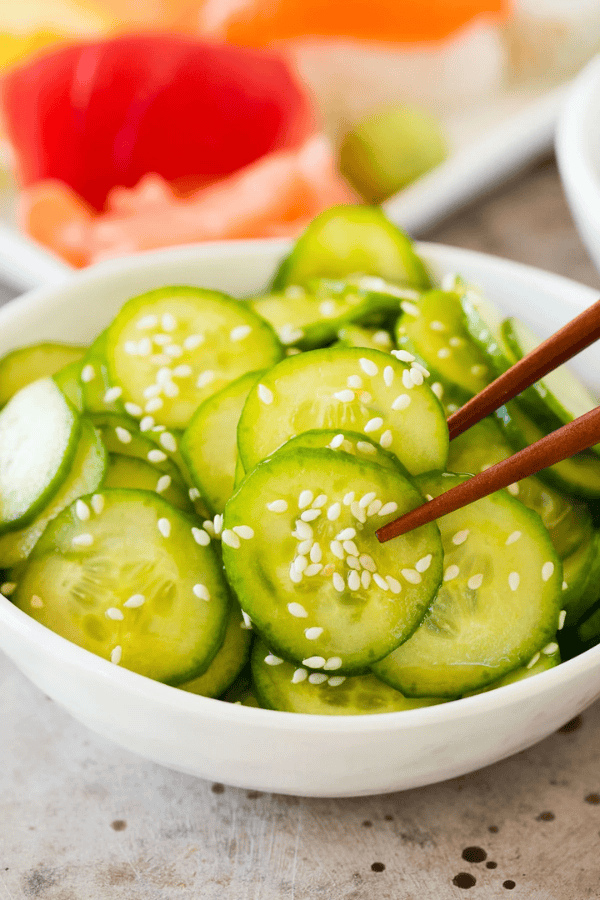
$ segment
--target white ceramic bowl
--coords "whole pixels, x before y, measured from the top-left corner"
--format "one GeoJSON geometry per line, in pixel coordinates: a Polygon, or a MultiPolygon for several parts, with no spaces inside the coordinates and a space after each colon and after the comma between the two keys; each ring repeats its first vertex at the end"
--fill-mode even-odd
{"type": "Polygon", "coordinates": [[[572,213],[580,234],[596,266],[600,271],[600,54],[575,79],[563,105],[556,132],[556,153],[563,185],[572,213]]]}
{"type": "MultiPolygon", "coordinates": [[[[232,705],[180,691],[119,668],[52,633],[0,596],[0,646],[29,679],[90,729],[147,758],[177,770],[247,788],[311,796],[346,796],[402,790],[450,778],[489,764],[532,745],[565,723],[600,695],[600,646],[539,676],[491,692],[442,705],[398,713],[351,717],[297,715],[232,705]]],[[[43,339],[90,341],[108,322],[128,297],[166,283],[185,283],[209,286],[241,295],[263,288],[288,245],[283,241],[255,241],[173,249],[138,256],[88,269],[63,286],[40,289],[0,309],[0,355],[12,348],[43,339]]],[[[545,336],[597,298],[593,290],[541,271],[475,253],[423,244],[421,250],[436,272],[458,271],[480,285],[510,313],[521,315],[545,336]]],[[[580,356],[579,366],[592,387],[600,391],[600,347],[580,356]]]]}

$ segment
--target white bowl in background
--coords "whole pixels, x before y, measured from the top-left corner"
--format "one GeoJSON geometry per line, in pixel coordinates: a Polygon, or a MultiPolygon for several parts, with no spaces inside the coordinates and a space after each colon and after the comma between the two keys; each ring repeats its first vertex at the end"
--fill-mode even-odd
{"type": "Polygon", "coordinates": [[[600,272],[600,54],[582,70],[573,83],[564,102],[558,123],[556,135],[556,151],[560,174],[570,208],[581,237],[596,266],[600,272]]]}
{"type": "MultiPolygon", "coordinates": [[[[397,713],[342,717],[299,715],[233,705],[181,691],[117,667],[49,631],[0,595],[0,647],[32,682],[92,730],[134,752],[173,769],[238,786],[272,792],[323,797],[384,793],[429,784],[472,771],[530,746],[554,731],[600,696],[600,646],[535,677],[490,692],[441,705],[397,713]]],[[[39,289],[0,309],[0,355],[18,346],[46,339],[90,342],[129,297],[163,284],[186,283],[218,288],[239,296],[262,289],[289,245],[284,240],[221,243],[153,252],[97,266],[78,274],[66,285],[39,289]]],[[[549,273],[480,254],[441,246],[420,245],[420,250],[437,274],[457,271],[480,286],[510,314],[523,316],[543,337],[597,299],[594,290],[549,273]]],[[[587,350],[577,362],[590,387],[600,392],[600,347],[587,350]]]]}

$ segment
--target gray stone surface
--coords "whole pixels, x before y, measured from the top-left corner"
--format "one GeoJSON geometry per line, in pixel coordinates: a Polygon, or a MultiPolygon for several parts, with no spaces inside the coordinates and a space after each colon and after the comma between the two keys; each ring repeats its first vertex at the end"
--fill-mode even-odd
{"type": "MultiPolygon", "coordinates": [[[[533,900],[581,900],[600,897],[600,768],[597,749],[600,737],[600,704],[596,704],[570,725],[530,750],[481,771],[439,785],[380,797],[343,800],[311,800],[260,794],[207,783],[146,762],[93,735],[27,682],[7,659],[0,654],[0,900],[282,900],[448,900],[465,896],[487,900],[511,896],[533,900]],[[468,847],[484,850],[487,859],[473,863],[461,857],[468,847]]],[[[552,161],[548,161],[432,232],[427,238],[495,253],[546,267],[599,287],[600,283],[572,227],[552,161]]]]}

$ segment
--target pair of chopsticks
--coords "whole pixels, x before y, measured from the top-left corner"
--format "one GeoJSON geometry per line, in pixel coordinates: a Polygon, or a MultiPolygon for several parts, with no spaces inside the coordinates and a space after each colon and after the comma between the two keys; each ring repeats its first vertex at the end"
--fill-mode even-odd
{"type": "MultiPolygon", "coordinates": [[[[526,448],[384,526],[376,532],[378,540],[383,543],[476,501],[494,492],[591,447],[600,441],[600,405],[594,409],[548,435],[526,448]]],[[[469,401],[448,419],[450,440],[458,436],[550,372],[577,354],[600,338],[600,299],[524,357],[469,401]]]]}

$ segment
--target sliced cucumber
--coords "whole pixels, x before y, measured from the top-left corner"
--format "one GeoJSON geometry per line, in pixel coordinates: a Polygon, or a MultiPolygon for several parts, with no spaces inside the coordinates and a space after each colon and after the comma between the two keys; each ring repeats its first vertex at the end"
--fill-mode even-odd
{"type": "MultiPolygon", "coordinates": [[[[566,424],[596,408],[598,401],[566,365],[561,365],[532,386],[545,410],[546,418],[556,417],[559,424],[566,424]]],[[[503,323],[502,330],[506,341],[519,360],[537,348],[542,341],[524,324],[513,318],[509,318],[503,323]]],[[[600,443],[593,450],[600,455],[600,443]]]]}
{"type": "Polygon", "coordinates": [[[397,712],[445,702],[442,698],[409,699],[371,674],[346,677],[336,673],[312,672],[307,668],[290,663],[273,656],[262,641],[256,641],[252,654],[252,671],[255,690],[262,707],[288,712],[321,715],[359,715],[397,712]]]}
{"type": "Polygon", "coordinates": [[[331,348],[310,352],[284,360],[267,373],[249,394],[238,427],[238,449],[246,472],[292,437],[312,429],[364,432],[377,439],[381,446],[395,454],[412,475],[446,464],[448,448],[448,431],[443,411],[436,396],[425,382],[420,369],[410,368],[384,352],[355,348],[331,348]]]}
{"type": "MultiPolygon", "coordinates": [[[[559,490],[569,495],[586,499],[600,498],[600,462],[596,453],[586,451],[538,472],[537,477],[559,490]]],[[[537,425],[514,400],[496,411],[495,415],[509,442],[515,450],[519,450],[539,440],[548,433],[537,425]]]]}
{"type": "Polygon", "coordinates": [[[67,474],[74,456],[80,432],[80,422],[76,412],[52,379],[44,378],[31,383],[14,395],[0,413],[0,534],[21,528],[33,520],[57,491],[67,474]]]}
{"type": "Polygon", "coordinates": [[[590,644],[594,645],[600,642],[600,608],[597,608],[583,621],[577,626],[577,636],[580,641],[589,646],[590,644]]]}
{"type": "Polygon", "coordinates": [[[358,274],[378,276],[388,280],[404,283],[419,289],[431,287],[431,279],[424,264],[415,252],[410,238],[390,222],[379,208],[362,206],[337,206],[327,210],[316,217],[297,241],[291,253],[281,264],[273,282],[273,290],[279,290],[290,284],[303,284],[313,278],[335,278],[358,274]]]}
{"type": "Polygon", "coordinates": [[[164,431],[159,433],[141,432],[137,423],[134,419],[114,414],[94,414],[91,418],[95,426],[99,430],[106,448],[110,453],[123,455],[143,460],[154,466],[158,473],[169,475],[176,482],[181,482],[182,476],[172,457],[177,449],[177,439],[171,432],[164,431]],[[158,438],[162,436],[164,441],[159,445],[158,438]],[[166,444],[170,449],[166,449],[166,444]]]}
{"type": "Polygon", "coordinates": [[[98,336],[89,349],[81,362],[81,371],[79,377],[82,389],[84,409],[86,413],[93,414],[113,413],[121,415],[125,414],[122,396],[122,388],[111,381],[106,360],[106,346],[107,332],[105,331],[98,336]]]}
{"type": "Polygon", "coordinates": [[[400,313],[402,300],[418,300],[419,294],[412,290],[403,289],[370,275],[342,280],[322,279],[310,281],[307,286],[289,285],[281,291],[256,298],[250,301],[250,307],[272,325],[282,343],[306,350],[322,347],[334,341],[340,329],[354,323],[380,325],[400,313]]]}
{"type": "Polygon", "coordinates": [[[187,512],[192,512],[193,508],[188,492],[181,479],[157,471],[154,465],[136,457],[119,454],[111,453],[104,483],[105,488],[124,488],[154,491],[174,506],[187,512]]]}
{"type": "Polygon", "coordinates": [[[81,435],[74,458],[67,475],[55,494],[50,501],[30,524],[23,528],[0,536],[0,567],[13,568],[28,557],[49,522],[78,498],[96,490],[102,483],[107,464],[107,453],[99,436],[89,421],[82,420],[81,435]]]}
{"type": "Polygon", "coordinates": [[[60,635],[114,663],[160,681],[177,685],[204,673],[223,642],[230,600],[214,548],[197,544],[194,538],[195,521],[151,492],[106,489],[100,494],[84,498],[61,513],[46,529],[19,580],[13,600],[23,610],[60,635]]]}
{"type": "Polygon", "coordinates": [[[562,604],[566,612],[565,623],[568,627],[578,622],[596,602],[600,597],[600,532],[596,531],[591,534],[589,539],[585,542],[563,562],[563,587],[562,604]]]}
{"type": "Polygon", "coordinates": [[[251,389],[264,372],[250,372],[231,383],[202,403],[192,418],[181,442],[181,451],[193,482],[209,506],[213,513],[221,513],[233,492],[238,455],[237,446],[237,427],[244,404],[251,389]]]}
{"type": "Polygon", "coordinates": [[[482,390],[494,376],[487,360],[466,330],[460,298],[457,293],[437,290],[424,293],[417,304],[404,304],[403,313],[397,324],[396,335],[398,346],[416,355],[432,373],[432,377],[461,398],[466,399],[482,390]]]}
{"type": "Polygon", "coordinates": [[[238,490],[237,489],[243,480],[245,476],[245,471],[242,463],[239,457],[239,454],[237,454],[235,470],[234,475],[234,490],[238,490]]]}
{"type": "MultiPolygon", "coordinates": [[[[530,477],[510,486],[509,492],[529,508],[538,513],[549,533],[556,551],[563,560],[571,554],[585,541],[589,540],[593,530],[590,512],[585,504],[559,493],[535,477],[530,477]]],[[[492,417],[481,421],[451,442],[448,465],[450,471],[477,474],[512,455],[512,447],[505,439],[496,421],[492,417]]]]}
{"type": "Polygon", "coordinates": [[[310,660],[308,667],[348,673],[360,672],[407,639],[421,620],[439,583],[442,561],[437,525],[428,525],[385,545],[378,542],[374,532],[393,517],[422,503],[421,494],[399,472],[331,450],[303,448],[279,452],[249,473],[225,508],[222,554],[227,575],[243,608],[271,650],[292,661],[310,660]]]}
{"type": "Polygon", "coordinates": [[[361,347],[389,352],[395,349],[395,344],[389,332],[384,329],[371,329],[365,328],[355,325],[348,325],[339,329],[337,335],[338,340],[334,346],[351,347],[361,347]]]}
{"type": "Polygon", "coordinates": [[[211,697],[217,697],[224,693],[233,683],[248,661],[252,636],[252,631],[246,627],[241,611],[237,603],[232,602],[229,614],[227,628],[223,643],[210,665],[204,674],[192,680],[179,685],[179,688],[195,694],[211,697]]]}
{"type": "Polygon", "coordinates": [[[10,398],[25,386],[39,379],[52,376],[68,365],[81,359],[88,348],[57,343],[46,342],[14,350],[0,360],[0,407],[4,405],[10,398]]]}
{"type": "Polygon", "coordinates": [[[400,472],[404,477],[409,477],[407,472],[395,455],[383,449],[379,444],[372,440],[366,435],[348,431],[341,432],[334,430],[312,430],[303,433],[287,442],[277,451],[279,453],[300,448],[326,448],[341,453],[347,453],[360,459],[367,459],[389,469],[400,472]]]}
{"type": "Polygon", "coordinates": [[[472,339],[488,360],[496,375],[500,375],[517,361],[513,352],[502,334],[502,324],[504,317],[499,309],[490,301],[485,298],[478,292],[465,285],[460,294],[460,300],[465,316],[465,326],[472,339]]]}
{"type": "Polygon", "coordinates": [[[158,424],[173,428],[185,428],[201,402],[246,372],[271,367],[281,358],[283,350],[271,327],[244,304],[218,292],[192,287],[174,286],[159,289],[129,300],[108,329],[106,354],[111,381],[122,387],[124,401],[152,416],[158,424]]]}
{"type": "Polygon", "coordinates": [[[76,360],[58,371],[53,375],[53,379],[58,386],[79,413],[83,413],[84,409],[83,390],[80,378],[81,370],[81,364],[80,360],[76,360]]]}
{"type": "Polygon", "coordinates": [[[535,653],[527,664],[512,671],[502,678],[478,690],[465,694],[466,697],[496,689],[503,686],[517,682],[549,670],[560,664],[561,660],[559,647],[557,641],[552,641],[547,644],[539,651],[535,653]]]}
{"type": "MultiPolygon", "coordinates": [[[[444,548],[444,570],[443,583],[424,621],[412,637],[385,659],[373,666],[375,674],[408,696],[436,696],[455,697],[483,687],[529,661],[538,648],[550,642],[556,632],[561,605],[562,565],[539,518],[506,492],[501,491],[443,517],[438,521],[444,548]]],[[[464,476],[428,474],[416,480],[426,494],[436,496],[465,480],[464,476]]]]}

